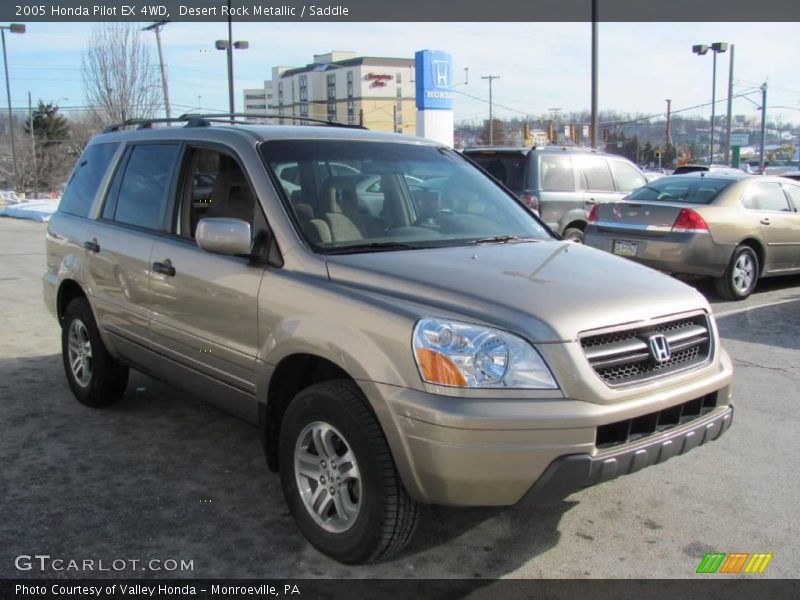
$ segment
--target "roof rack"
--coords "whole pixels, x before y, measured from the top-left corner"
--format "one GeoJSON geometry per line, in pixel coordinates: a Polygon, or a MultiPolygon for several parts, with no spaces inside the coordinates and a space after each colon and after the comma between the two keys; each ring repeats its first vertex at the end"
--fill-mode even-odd
{"type": "Polygon", "coordinates": [[[210,113],[198,114],[186,113],[178,117],[171,118],[130,119],[105,127],[103,133],[115,132],[127,127],[136,127],[136,129],[148,129],[158,123],[178,123],[185,122],[184,127],[206,127],[214,123],[221,123],[236,124],[245,122],[235,120],[240,118],[273,119],[281,119],[313,123],[333,127],[361,129],[367,129],[360,125],[340,123],[311,117],[275,114],[271,113],[210,113]]]}

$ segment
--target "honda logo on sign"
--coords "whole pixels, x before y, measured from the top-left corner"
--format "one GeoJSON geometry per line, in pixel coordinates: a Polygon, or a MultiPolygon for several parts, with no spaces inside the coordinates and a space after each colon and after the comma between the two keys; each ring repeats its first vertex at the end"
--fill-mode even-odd
{"type": "Polygon", "coordinates": [[[437,60],[433,60],[432,63],[433,69],[435,73],[435,86],[449,88],[450,84],[449,64],[447,61],[437,60]]]}
{"type": "Polygon", "coordinates": [[[663,363],[669,361],[671,358],[671,352],[668,340],[662,333],[649,337],[649,342],[650,352],[654,360],[658,363],[663,363]]]}

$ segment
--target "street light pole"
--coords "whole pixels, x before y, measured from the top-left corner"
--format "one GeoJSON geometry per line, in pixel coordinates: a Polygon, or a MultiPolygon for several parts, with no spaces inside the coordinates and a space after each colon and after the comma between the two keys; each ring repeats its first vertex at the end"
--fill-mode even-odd
{"type": "MultiPolygon", "coordinates": [[[[227,0],[228,12],[228,17],[227,21],[228,27],[228,40],[217,40],[215,44],[216,50],[226,50],[228,84],[229,106],[229,115],[235,115],[234,83],[233,60],[233,49],[247,49],[250,44],[246,41],[239,41],[233,42],[232,31],[231,0],[227,0]]],[[[231,116],[232,121],[234,116],[231,116]]]]}
{"type": "Polygon", "coordinates": [[[591,8],[592,12],[591,47],[591,129],[590,136],[592,149],[597,147],[598,99],[598,13],[597,8],[598,0],[592,0],[591,8]]]}
{"type": "Polygon", "coordinates": [[[732,43],[730,47],[729,72],[728,87],[727,106],[726,129],[726,147],[725,160],[726,164],[730,165],[731,157],[731,136],[732,114],[733,84],[734,60],[734,51],[735,47],[732,43]]]}
{"type": "Polygon", "coordinates": [[[8,106],[9,128],[12,152],[12,156],[15,178],[15,185],[18,189],[21,185],[17,158],[12,109],[9,76],[5,36],[6,29],[11,33],[25,33],[26,27],[24,24],[12,23],[6,26],[0,26],[0,36],[2,39],[2,47],[5,75],[6,91],[8,106]]]}
{"type": "Polygon", "coordinates": [[[694,45],[692,49],[695,54],[704,55],[711,49],[713,54],[712,79],[712,92],[711,115],[710,149],[709,152],[709,165],[713,164],[714,150],[715,117],[716,87],[716,61],[718,53],[723,53],[728,49],[728,43],[718,43],[720,42],[709,45],[702,44],[700,45],[694,45]]]}
{"type": "Polygon", "coordinates": [[[156,37],[162,84],[163,97],[165,109],[165,114],[167,119],[171,118],[171,113],[169,97],[167,74],[166,66],[163,58],[163,54],[160,33],[161,29],[170,21],[162,20],[144,28],[143,31],[154,31],[156,37]]]}
{"type": "Polygon", "coordinates": [[[765,81],[760,87],[762,94],[762,98],[761,109],[762,113],[761,118],[761,129],[760,152],[760,156],[759,160],[760,170],[763,174],[765,171],[765,147],[766,125],[767,95],[767,84],[765,81]]]}
{"type": "Polygon", "coordinates": [[[490,76],[482,76],[481,79],[488,80],[489,84],[489,141],[490,145],[493,145],[493,110],[492,87],[492,83],[494,79],[499,79],[501,76],[488,75],[490,76]]]}

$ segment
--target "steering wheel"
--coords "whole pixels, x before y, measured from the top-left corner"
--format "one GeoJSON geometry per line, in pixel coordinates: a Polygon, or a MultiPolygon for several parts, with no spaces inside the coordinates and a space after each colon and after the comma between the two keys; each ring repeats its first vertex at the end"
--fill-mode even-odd
{"type": "Polygon", "coordinates": [[[434,211],[421,216],[413,223],[415,226],[419,226],[427,222],[435,223],[438,218],[443,215],[448,214],[452,215],[453,211],[450,209],[438,209],[434,211]]]}

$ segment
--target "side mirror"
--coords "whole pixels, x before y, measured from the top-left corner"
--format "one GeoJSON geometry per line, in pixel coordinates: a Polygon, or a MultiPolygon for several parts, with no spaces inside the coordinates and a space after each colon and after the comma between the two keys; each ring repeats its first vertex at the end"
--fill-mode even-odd
{"type": "Polygon", "coordinates": [[[212,253],[227,255],[250,255],[252,246],[252,236],[250,224],[243,220],[231,218],[205,218],[198,223],[195,234],[196,243],[202,250],[212,253]]]}

